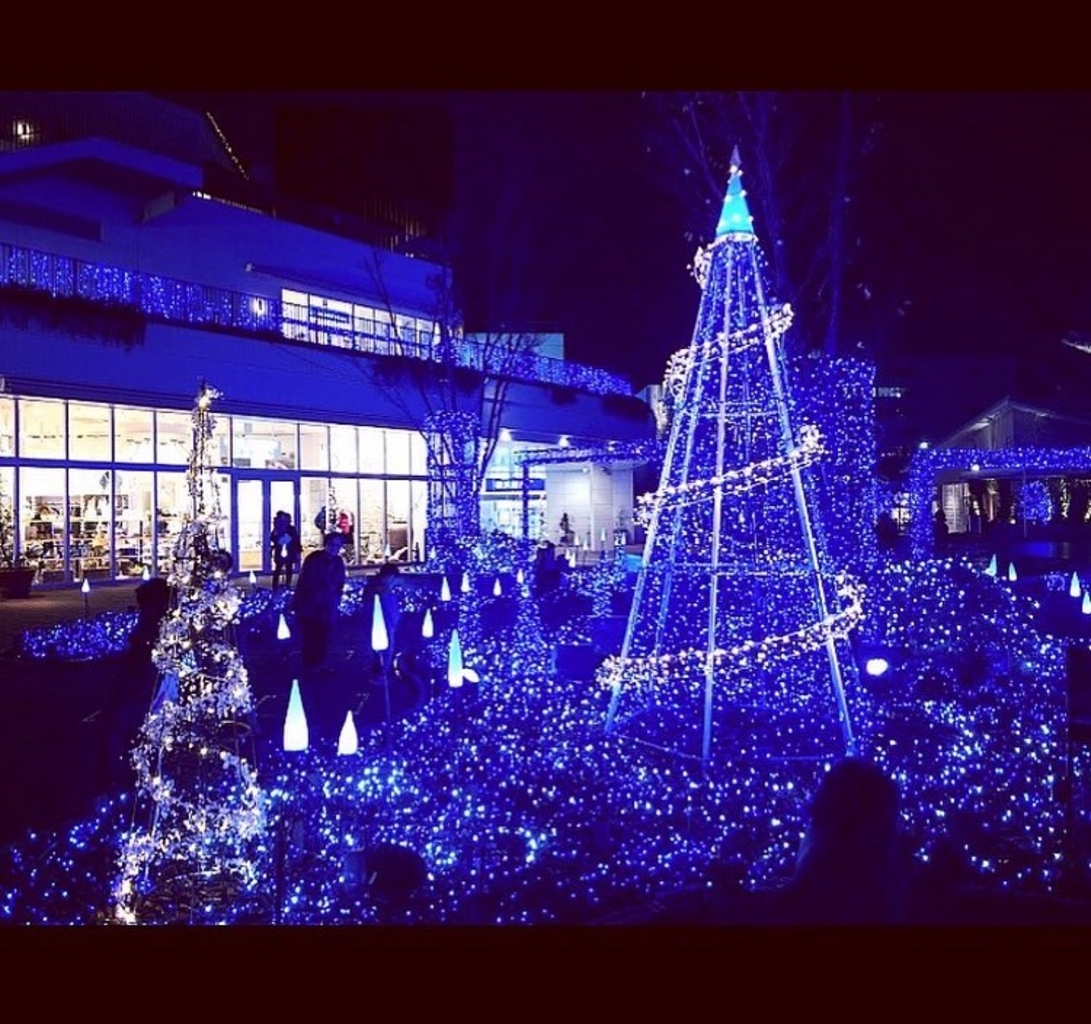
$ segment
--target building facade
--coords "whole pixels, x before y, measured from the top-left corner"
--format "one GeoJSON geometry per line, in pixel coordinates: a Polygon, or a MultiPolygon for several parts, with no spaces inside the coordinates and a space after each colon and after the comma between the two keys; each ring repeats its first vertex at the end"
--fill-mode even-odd
{"type": "MultiPolygon", "coordinates": [[[[518,534],[524,527],[514,454],[530,448],[629,441],[654,434],[653,415],[618,376],[531,351],[513,365],[494,365],[488,347],[455,331],[437,315],[445,279],[441,267],[291,220],[209,191],[207,169],[223,177],[234,159],[213,123],[192,111],[140,94],[0,94],[0,499],[12,512],[15,553],[36,566],[41,584],[70,584],[87,579],[123,579],[166,571],[173,542],[190,506],[185,480],[193,399],[204,382],[221,393],[214,410],[226,537],[238,572],[269,571],[268,533],[274,512],[287,510],[299,526],[306,552],[329,527],[345,532],[350,562],[421,561],[428,553],[428,442],[423,432],[437,376],[455,369],[462,398],[487,410],[504,380],[498,445],[482,486],[482,526],[518,534]]],[[[620,479],[606,498],[587,492],[600,520],[630,513],[633,489],[620,479]]],[[[548,486],[545,471],[536,474],[530,536],[548,533],[548,486]]]]}

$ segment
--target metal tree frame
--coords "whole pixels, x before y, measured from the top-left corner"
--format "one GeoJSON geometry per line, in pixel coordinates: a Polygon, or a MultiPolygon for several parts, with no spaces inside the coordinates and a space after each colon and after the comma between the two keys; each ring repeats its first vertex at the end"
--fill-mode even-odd
{"type": "Polygon", "coordinates": [[[767,299],[762,255],[751,227],[736,155],[715,242],[698,254],[694,268],[704,292],[688,357],[677,362],[679,401],[672,423],[639,577],[620,655],[605,662],[599,677],[613,688],[605,727],[611,732],[619,723],[619,704],[628,689],[651,691],[666,678],[680,679],[702,704],[701,761],[711,758],[714,696],[719,685],[729,689],[741,678],[793,654],[823,650],[843,746],[849,752],[855,745],[838,645],[860,618],[855,585],[832,572],[816,530],[804,470],[825,452],[816,428],[805,426],[796,435],[781,338],[791,323],[791,309],[767,299]],[[798,608],[793,619],[771,599],[782,582],[798,608]]]}

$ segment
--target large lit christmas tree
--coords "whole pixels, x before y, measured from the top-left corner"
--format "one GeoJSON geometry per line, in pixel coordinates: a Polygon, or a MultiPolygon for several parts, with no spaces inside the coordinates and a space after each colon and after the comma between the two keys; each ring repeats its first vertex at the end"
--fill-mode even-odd
{"type": "Polygon", "coordinates": [[[216,923],[227,910],[237,919],[239,903],[257,888],[260,874],[257,864],[265,822],[265,798],[256,780],[251,729],[252,694],[233,631],[241,598],[229,579],[231,556],[221,545],[222,527],[216,473],[209,453],[214,424],[210,406],[219,393],[202,384],[193,413],[193,443],[187,477],[192,508],[175,547],[169,581],[173,597],[152,654],[159,674],[157,691],[133,752],[138,788],[133,827],[124,840],[115,892],[115,919],[125,923],[216,923]]]}
{"type": "Polygon", "coordinates": [[[858,587],[829,563],[809,468],[826,449],[815,425],[803,422],[793,401],[788,362],[780,340],[792,321],[791,309],[771,297],[764,257],[753,230],[736,149],[715,241],[697,253],[694,270],[703,292],[691,346],[672,363],[675,404],[660,483],[653,500],[645,554],[620,655],[605,662],[599,678],[612,688],[607,728],[676,753],[711,759],[714,736],[721,758],[835,756],[854,750],[855,689],[847,685],[850,665],[845,638],[861,616],[858,587]]]}

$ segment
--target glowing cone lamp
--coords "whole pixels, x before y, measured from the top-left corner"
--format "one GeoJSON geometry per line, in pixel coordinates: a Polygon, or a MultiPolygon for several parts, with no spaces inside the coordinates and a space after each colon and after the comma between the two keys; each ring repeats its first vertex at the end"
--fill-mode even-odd
{"type": "Polygon", "coordinates": [[[461,646],[457,629],[452,631],[449,650],[448,667],[448,683],[453,688],[460,688],[463,684],[463,666],[461,646]]]}
{"type": "Polygon", "coordinates": [[[353,713],[350,709],[347,714],[338,738],[337,754],[342,755],[349,755],[356,754],[358,750],[358,734],[354,720],[353,713]]]}
{"type": "Polygon", "coordinates": [[[374,651],[383,651],[388,649],[390,645],[388,632],[379,597],[374,596],[373,617],[371,635],[371,643],[374,651]]]}
{"type": "Polygon", "coordinates": [[[307,749],[309,744],[309,733],[307,721],[301,698],[298,680],[293,680],[283,731],[283,750],[288,751],[303,751],[307,749]]]}

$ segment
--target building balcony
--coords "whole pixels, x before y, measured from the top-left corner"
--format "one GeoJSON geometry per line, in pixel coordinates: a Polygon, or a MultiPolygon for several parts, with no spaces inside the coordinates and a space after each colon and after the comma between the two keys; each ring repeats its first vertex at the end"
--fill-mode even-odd
{"type": "MultiPolygon", "coordinates": [[[[603,395],[632,395],[632,384],[621,376],[601,369],[530,352],[513,357],[499,346],[460,336],[442,342],[438,334],[396,328],[373,320],[331,319],[324,310],[286,302],[264,295],[245,293],[83,260],[0,242],[0,303],[18,311],[50,317],[52,305],[58,313],[68,308],[94,317],[95,311],[130,314],[154,321],[243,332],[269,337],[269,341],[287,341],[378,356],[407,358],[440,364],[450,363],[486,374],[501,374],[520,380],[603,395]]],[[[120,341],[130,345],[138,340],[130,329],[120,341]]]]}

